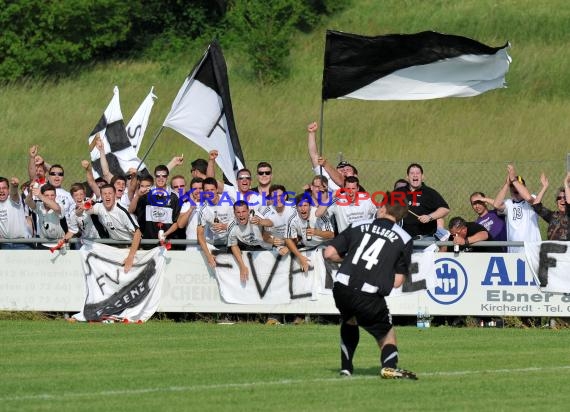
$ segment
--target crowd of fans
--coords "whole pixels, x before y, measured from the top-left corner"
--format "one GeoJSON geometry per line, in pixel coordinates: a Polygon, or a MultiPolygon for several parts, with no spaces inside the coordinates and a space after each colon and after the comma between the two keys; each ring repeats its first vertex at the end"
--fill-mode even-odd
{"type": "MultiPolygon", "coordinates": [[[[98,176],[88,160],[81,162],[86,174],[85,182],[71,183],[68,191],[63,188],[65,173],[62,164],[47,164],[35,145],[29,149],[28,180],[21,184],[17,177],[0,178],[0,248],[9,249],[48,248],[53,244],[63,245],[73,238],[86,239],[108,238],[129,241],[131,252],[124,265],[130,267],[141,239],[155,242],[144,242],[140,247],[149,248],[171,239],[186,239],[188,244],[176,243],[172,248],[181,249],[199,247],[210,267],[216,267],[216,253],[227,251],[232,252],[240,268],[240,278],[247,282],[249,274],[241,256],[242,250],[274,250],[281,255],[292,254],[305,272],[311,263],[301,251],[305,248],[312,248],[331,239],[350,225],[374,218],[378,208],[373,198],[358,195],[367,192],[360,184],[357,168],[344,160],[334,167],[318,153],[316,141],[317,123],[308,124],[308,151],[314,173],[313,179],[292,197],[284,186],[274,182],[273,168],[269,162],[260,162],[253,172],[246,168],[238,171],[236,187],[215,178],[216,150],[210,152],[208,159],[197,159],[190,163],[190,180],[181,173],[171,176],[172,169],[185,167],[183,157],[176,156],[167,164],[154,167],[152,175],[129,170],[122,175],[113,175],[109,170],[102,141],[93,144],[100,152],[102,174],[98,176]],[[41,238],[35,243],[16,240],[41,238]]],[[[507,251],[503,246],[477,247],[477,243],[483,241],[541,241],[538,223],[539,216],[548,222],[548,240],[568,240],[568,211],[566,205],[570,195],[570,172],[556,192],[556,207],[552,211],[541,202],[549,186],[548,177],[541,175],[542,186],[536,196],[531,193],[513,165],[508,166],[504,182],[495,197],[491,198],[480,192],[474,192],[469,198],[475,215],[473,220],[462,216],[450,216],[450,207],[438,191],[425,184],[423,167],[415,162],[408,166],[405,177],[394,183],[394,190],[402,193],[410,213],[399,223],[415,240],[429,241],[446,240],[448,234],[455,245],[464,251],[507,251]]],[[[509,252],[519,252],[521,247],[508,247],[509,252]]]]}

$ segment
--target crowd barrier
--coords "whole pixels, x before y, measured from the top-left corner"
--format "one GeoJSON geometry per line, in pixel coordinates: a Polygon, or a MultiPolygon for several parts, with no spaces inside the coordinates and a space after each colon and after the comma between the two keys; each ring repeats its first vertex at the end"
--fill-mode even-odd
{"type": "MultiPolygon", "coordinates": [[[[197,247],[184,251],[168,251],[158,312],[234,313],[337,314],[330,288],[332,284],[331,271],[323,261],[320,251],[314,251],[313,262],[315,269],[306,274],[301,273],[289,256],[278,258],[275,252],[243,252],[251,265],[260,265],[258,272],[268,272],[264,275],[250,276],[250,282],[256,282],[257,298],[250,303],[229,303],[221,297],[222,277],[239,279],[239,272],[231,254],[219,255],[218,260],[224,262],[224,275],[209,268],[197,247]],[[269,296],[278,292],[286,297],[275,303],[269,296]],[[314,282],[306,276],[315,276],[314,282]]],[[[423,289],[386,298],[393,315],[414,315],[421,311],[431,315],[516,316],[546,316],[559,317],[570,316],[570,295],[545,293],[538,288],[523,254],[489,253],[433,253],[432,279],[423,289]]],[[[83,308],[86,292],[79,250],[70,250],[63,254],[46,250],[0,250],[0,311],[31,311],[78,312],[83,308]]]]}

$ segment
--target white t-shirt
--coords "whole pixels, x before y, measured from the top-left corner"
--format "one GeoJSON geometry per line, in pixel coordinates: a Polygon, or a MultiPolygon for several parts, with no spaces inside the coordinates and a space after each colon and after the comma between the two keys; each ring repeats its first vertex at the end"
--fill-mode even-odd
{"type": "MultiPolygon", "coordinates": [[[[515,202],[511,199],[507,199],[503,202],[505,206],[504,213],[506,215],[505,222],[507,226],[507,240],[512,241],[541,241],[541,236],[538,221],[538,215],[527,201],[515,202]]],[[[524,252],[524,247],[508,247],[508,253],[519,252],[524,252]]]]}
{"type": "Polygon", "coordinates": [[[68,216],[75,211],[75,202],[73,198],[69,192],[59,186],[56,190],[56,201],[60,206],[62,210],[63,216],[68,216]]]}
{"type": "MultiPolygon", "coordinates": [[[[190,240],[197,241],[197,231],[199,206],[195,206],[191,212],[186,227],[186,239],[190,240]]],[[[180,214],[185,213],[193,206],[188,202],[184,202],[181,208],[180,214]]],[[[196,245],[190,245],[190,244],[186,246],[186,249],[194,249],[196,245]]]]}
{"type": "Polygon", "coordinates": [[[345,230],[350,224],[357,224],[361,221],[373,219],[376,218],[377,208],[370,199],[360,200],[358,206],[354,203],[348,204],[345,199],[334,198],[332,203],[327,210],[328,217],[335,217],[338,231],[339,233],[345,230]]]}
{"type": "Polygon", "coordinates": [[[258,225],[254,225],[249,222],[245,225],[240,225],[235,221],[233,221],[228,228],[228,240],[227,247],[236,246],[240,242],[248,246],[259,246],[266,249],[271,249],[272,245],[263,241],[262,232],[262,228],[258,225]]]}
{"type": "Polygon", "coordinates": [[[64,237],[65,233],[61,225],[60,220],[64,217],[63,208],[59,214],[52,209],[46,210],[46,209],[42,201],[37,201],[35,211],[38,221],[38,233],[39,237],[49,239],[60,239],[64,237]]]}
{"type": "Polygon", "coordinates": [[[273,227],[265,227],[264,230],[270,233],[274,236],[283,239],[287,238],[287,228],[291,220],[295,218],[296,214],[296,210],[294,206],[288,206],[286,205],[280,213],[272,206],[268,206],[264,209],[260,211],[260,213],[264,219],[270,219],[273,223],[273,227]]]}
{"type": "Polygon", "coordinates": [[[91,216],[84,211],[81,216],[77,216],[74,210],[70,215],[66,217],[68,227],[68,231],[74,234],[81,232],[81,237],[87,239],[96,239],[100,238],[99,234],[92,220],[91,216]]]}
{"type": "MultiPolygon", "coordinates": [[[[309,242],[306,238],[307,224],[307,220],[303,220],[297,213],[288,226],[287,231],[287,238],[295,239],[300,236],[304,245],[309,247],[316,246],[327,240],[317,236],[313,236],[309,242]]],[[[311,228],[317,229],[323,231],[335,231],[330,220],[327,215],[317,218],[315,214],[317,208],[311,208],[308,221],[311,228]]]]}
{"type": "Polygon", "coordinates": [[[23,202],[15,203],[9,196],[4,202],[0,202],[0,238],[7,239],[26,238],[30,238],[25,218],[25,210],[23,202]]]}
{"type": "Polygon", "coordinates": [[[231,205],[227,202],[222,203],[224,204],[212,205],[206,204],[199,209],[198,216],[198,226],[204,226],[206,241],[210,244],[217,246],[226,245],[228,237],[228,231],[224,230],[217,232],[213,231],[212,228],[216,215],[220,223],[230,224],[234,219],[233,205],[231,205]]]}
{"type": "Polygon", "coordinates": [[[87,211],[88,214],[94,214],[98,215],[100,223],[104,226],[108,233],[110,238],[116,240],[132,240],[134,234],[138,228],[138,224],[135,217],[129,213],[127,209],[117,201],[113,207],[109,212],[102,203],[95,203],[92,208],[87,211]]]}

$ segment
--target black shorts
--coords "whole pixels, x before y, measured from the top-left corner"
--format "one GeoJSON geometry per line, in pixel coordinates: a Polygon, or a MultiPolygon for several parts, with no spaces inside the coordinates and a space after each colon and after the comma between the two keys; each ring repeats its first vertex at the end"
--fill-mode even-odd
{"type": "Polygon", "coordinates": [[[362,292],[346,286],[338,282],[334,282],[333,293],[336,306],[339,309],[343,323],[353,317],[355,317],[359,326],[363,327],[367,331],[378,340],[383,339],[392,327],[391,318],[384,296],[376,294],[370,294],[362,292]]]}

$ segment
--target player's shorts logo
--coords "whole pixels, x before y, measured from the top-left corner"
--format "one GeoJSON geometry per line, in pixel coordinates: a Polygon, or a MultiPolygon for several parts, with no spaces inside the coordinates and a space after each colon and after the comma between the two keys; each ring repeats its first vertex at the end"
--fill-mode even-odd
{"type": "Polygon", "coordinates": [[[467,273],[461,264],[456,260],[449,258],[440,258],[435,261],[435,274],[436,282],[435,287],[427,290],[429,296],[435,301],[445,305],[452,304],[460,300],[466,292],[468,283],[467,273]]]}

